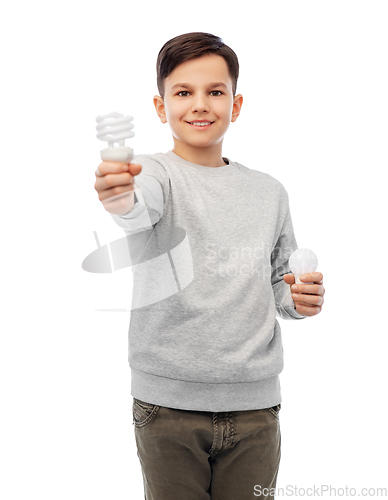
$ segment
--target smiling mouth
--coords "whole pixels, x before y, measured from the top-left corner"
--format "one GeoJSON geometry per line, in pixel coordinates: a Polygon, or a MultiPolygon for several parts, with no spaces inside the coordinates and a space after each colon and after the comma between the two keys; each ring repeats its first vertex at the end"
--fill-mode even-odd
{"type": "Polygon", "coordinates": [[[215,122],[207,121],[193,121],[191,122],[186,122],[189,124],[193,126],[199,127],[202,128],[209,126],[215,122]]]}

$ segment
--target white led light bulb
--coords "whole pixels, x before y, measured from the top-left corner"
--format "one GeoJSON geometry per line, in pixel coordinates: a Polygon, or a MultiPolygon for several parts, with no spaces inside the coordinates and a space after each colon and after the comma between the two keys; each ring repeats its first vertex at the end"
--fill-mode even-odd
{"type": "Polygon", "coordinates": [[[133,117],[124,115],[116,112],[112,112],[108,114],[99,116],[96,118],[97,124],[96,128],[97,132],[97,138],[104,141],[108,142],[108,148],[101,150],[100,154],[103,161],[112,161],[117,162],[130,163],[133,157],[133,150],[129,147],[125,147],[125,139],[130,138],[134,136],[132,121],[133,117]],[[116,142],[119,146],[113,146],[116,142]]]}
{"type": "Polygon", "coordinates": [[[318,260],[315,254],[310,250],[305,248],[301,248],[294,251],[289,259],[289,264],[291,271],[294,275],[296,284],[312,284],[312,282],[300,282],[300,276],[304,274],[311,273],[315,272],[317,268],[318,264],[318,260]]]}

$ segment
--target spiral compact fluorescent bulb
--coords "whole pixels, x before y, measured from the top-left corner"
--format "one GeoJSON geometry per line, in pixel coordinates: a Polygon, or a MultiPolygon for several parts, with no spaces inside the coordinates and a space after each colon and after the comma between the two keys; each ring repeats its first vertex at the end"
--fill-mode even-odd
{"type": "Polygon", "coordinates": [[[318,264],[318,260],[316,255],[310,250],[305,248],[301,248],[294,251],[289,259],[289,264],[291,271],[295,277],[295,284],[312,284],[312,282],[300,282],[300,276],[304,274],[311,273],[315,272],[317,268],[318,264]]]}
{"type": "Polygon", "coordinates": [[[97,138],[104,141],[108,142],[108,148],[101,150],[100,154],[103,161],[112,161],[117,162],[130,163],[133,157],[133,150],[129,147],[125,146],[125,139],[130,138],[134,136],[132,121],[133,117],[124,115],[116,112],[112,112],[108,114],[99,116],[96,118],[97,124],[96,128],[97,132],[97,138]],[[119,146],[113,146],[116,142],[119,146]]]}

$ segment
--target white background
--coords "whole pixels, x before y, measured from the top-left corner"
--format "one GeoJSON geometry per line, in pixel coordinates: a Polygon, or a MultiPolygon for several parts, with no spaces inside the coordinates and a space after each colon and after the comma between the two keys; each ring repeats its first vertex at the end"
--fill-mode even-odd
{"type": "Polygon", "coordinates": [[[51,2],[39,0],[9,3],[1,10],[1,127],[2,301],[0,349],[0,471],[0,496],[5,500],[37,498],[41,500],[118,500],[143,498],[142,476],[134,441],[127,346],[129,313],[96,312],[96,308],[130,308],[132,282],[130,269],[110,275],[87,274],[81,267],[82,259],[97,247],[92,231],[97,231],[101,244],[123,235],[104,210],[94,189],[94,172],[100,162],[99,150],[107,146],[95,138],[95,117],[113,110],[133,115],[136,135],[130,142],[136,153],[165,152],[173,147],[169,129],[158,121],[151,98],[157,93],[155,66],[158,51],[168,39],[189,31],[206,31],[222,37],[239,55],[240,75],[237,91],[245,96],[241,115],[225,137],[223,154],[251,168],[266,172],[280,180],[288,191],[298,245],[316,251],[327,294],[321,315],[298,322],[282,321],[285,367],[281,377],[283,400],[281,413],[282,457],[277,486],[388,487],[386,476],[387,415],[386,230],[387,207],[386,199],[388,83],[387,62],[387,4],[383,1],[330,1],[223,2],[195,1],[133,2],[120,0],[51,2]]]}

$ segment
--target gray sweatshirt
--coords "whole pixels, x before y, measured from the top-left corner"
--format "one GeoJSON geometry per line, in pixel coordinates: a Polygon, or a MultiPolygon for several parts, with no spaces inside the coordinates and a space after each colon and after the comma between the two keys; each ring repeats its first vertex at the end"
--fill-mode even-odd
{"type": "Polygon", "coordinates": [[[110,214],[115,222],[125,230],[133,264],[133,294],[129,330],[129,362],[131,369],[131,396],[143,401],[176,409],[217,412],[249,410],[275,406],[281,402],[279,375],[283,368],[283,352],[280,326],[275,316],[285,319],[304,319],[295,309],[289,286],[283,280],[284,274],[290,273],[288,258],[297,247],[294,235],[287,194],[282,184],[271,176],[226,159],[227,165],[213,168],[191,163],[171,152],[136,156],[132,162],[142,164],[142,171],[135,179],[136,203],[130,212],[121,216],[110,214]]]}

